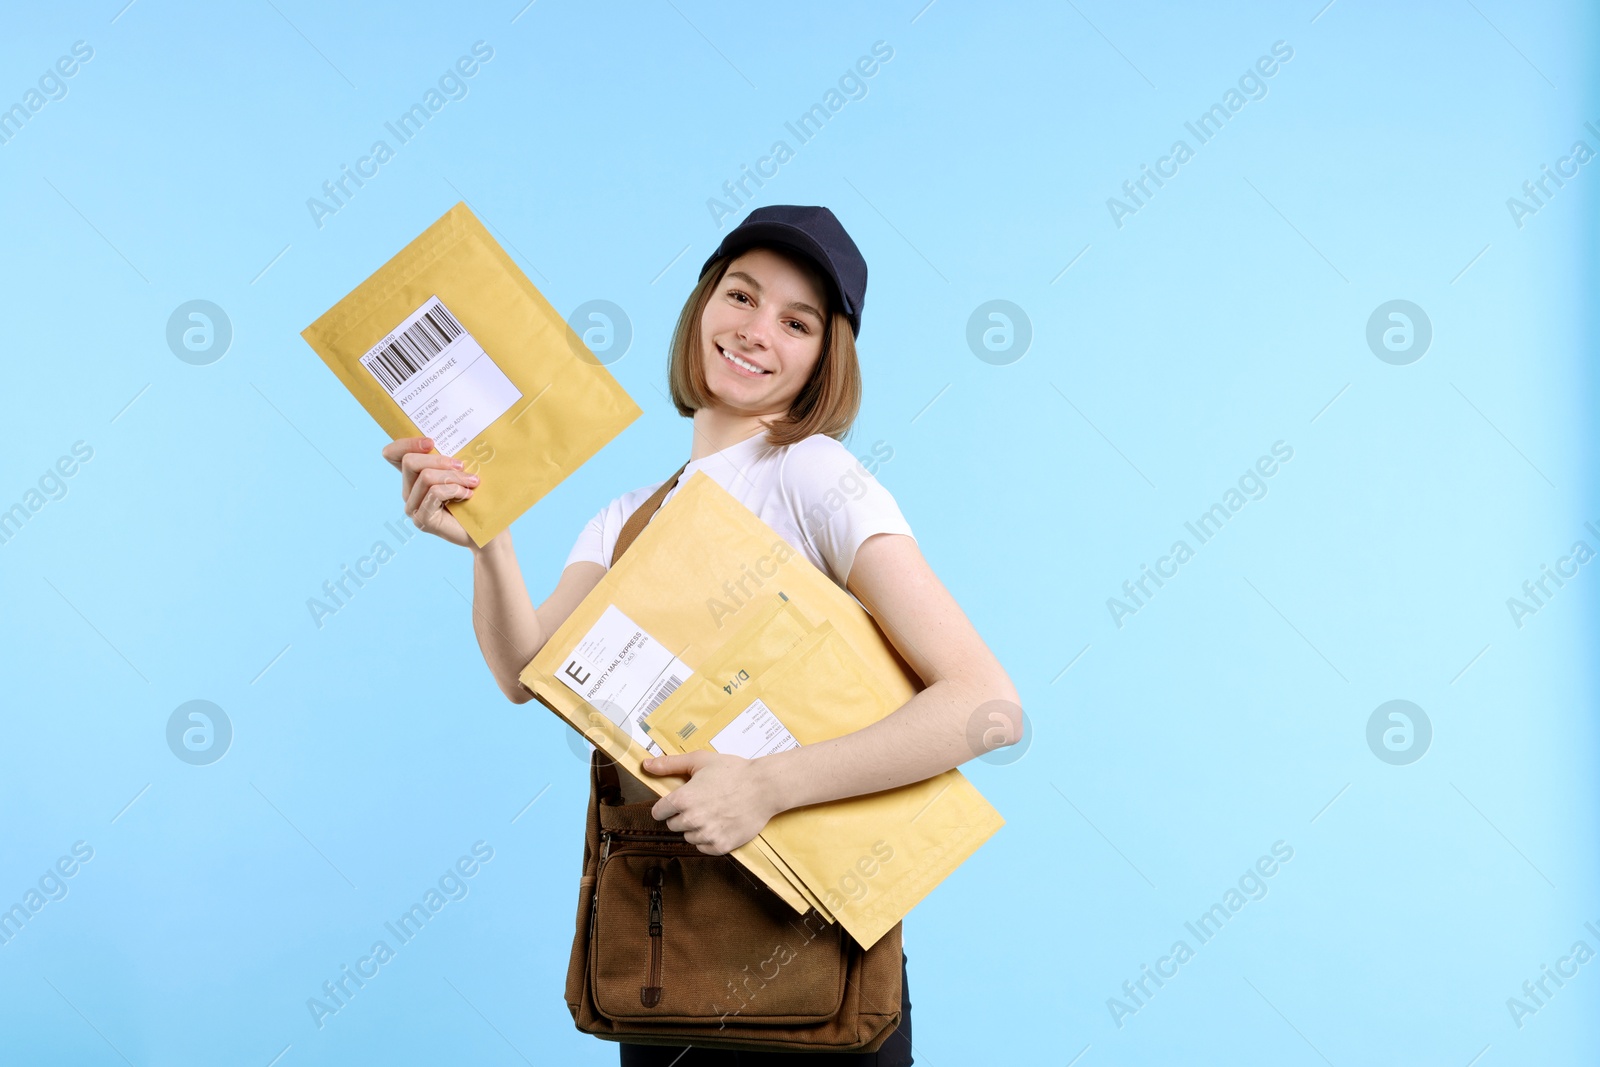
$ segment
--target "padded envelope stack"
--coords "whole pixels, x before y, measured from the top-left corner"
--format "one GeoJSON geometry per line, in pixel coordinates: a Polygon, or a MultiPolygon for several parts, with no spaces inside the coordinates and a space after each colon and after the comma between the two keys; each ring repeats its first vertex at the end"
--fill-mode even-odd
{"type": "MultiPolygon", "coordinates": [[[[858,602],[703,472],[693,474],[519,675],[524,688],[660,796],[684,783],[683,776],[651,776],[639,766],[650,755],[710,748],[752,757],[851,733],[893,713],[921,688],[921,682],[858,602]]],[[[839,921],[863,948],[872,945],[1005,823],[959,770],[951,769],[922,782],[781,812],[732,857],[799,912],[811,906],[828,921],[839,921]]]]}

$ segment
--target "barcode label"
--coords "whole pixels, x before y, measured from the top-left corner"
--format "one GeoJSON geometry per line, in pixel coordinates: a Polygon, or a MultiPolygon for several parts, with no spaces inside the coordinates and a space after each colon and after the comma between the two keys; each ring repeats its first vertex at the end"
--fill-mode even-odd
{"type": "Polygon", "coordinates": [[[521,392],[437,296],[432,296],[361,357],[360,363],[425,436],[431,437],[439,453],[451,457],[522,398],[521,392]]]}
{"type": "Polygon", "coordinates": [[[465,331],[442,304],[435,302],[433,307],[425,309],[419,319],[365,356],[362,361],[392,396],[399,389],[465,331]]]}
{"type": "Polygon", "coordinates": [[[681,740],[686,740],[696,732],[698,728],[696,724],[692,723],[686,723],[677,733],[681,740]]]}
{"type": "Polygon", "coordinates": [[[557,680],[628,733],[628,737],[656,756],[662,752],[644,727],[645,716],[694,675],[693,670],[613,604],[606,607],[600,617],[569,653],[565,664],[555,672],[557,680]]]}
{"type": "Polygon", "coordinates": [[[641,717],[646,716],[664,701],[677,688],[682,684],[682,679],[675,675],[671,675],[667,680],[655,693],[649,701],[641,717]]]}

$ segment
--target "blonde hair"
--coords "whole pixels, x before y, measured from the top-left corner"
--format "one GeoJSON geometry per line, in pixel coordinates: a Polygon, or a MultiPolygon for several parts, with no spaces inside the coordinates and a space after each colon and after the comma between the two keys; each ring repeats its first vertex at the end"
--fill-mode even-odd
{"type": "MultiPolygon", "coordinates": [[[[862,388],[860,368],[849,318],[837,308],[832,286],[812,262],[781,247],[762,245],[783,256],[808,275],[827,296],[828,305],[821,352],[810,378],[794,399],[786,415],[767,421],[766,441],[775,448],[792,444],[818,433],[842,440],[860,411],[862,388]]],[[[701,316],[714,291],[719,287],[734,256],[726,256],[712,264],[689,295],[680,314],[669,349],[668,381],[672,400],[680,416],[692,417],[696,410],[710,405],[713,399],[705,380],[701,316]]]]}

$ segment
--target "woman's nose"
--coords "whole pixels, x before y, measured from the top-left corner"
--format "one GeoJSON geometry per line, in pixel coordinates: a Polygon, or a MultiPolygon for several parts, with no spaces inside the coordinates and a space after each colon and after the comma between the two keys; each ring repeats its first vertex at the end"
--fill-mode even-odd
{"type": "Polygon", "coordinates": [[[745,323],[738,332],[742,341],[753,347],[768,347],[770,342],[770,327],[764,320],[756,319],[745,323]]]}

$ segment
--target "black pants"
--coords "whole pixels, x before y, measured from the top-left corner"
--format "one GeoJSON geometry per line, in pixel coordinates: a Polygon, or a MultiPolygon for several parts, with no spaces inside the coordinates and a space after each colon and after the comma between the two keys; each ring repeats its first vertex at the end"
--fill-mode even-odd
{"type": "Polygon", "coordinates": [[[692,1046],[644,1045],[620,1042],[620,1067],[909,1067],[913,1064],[912,1051],[911,1000],[909,994],[907,959],[902,951],[902,997],[900,1022],[877,1052],[759,1052],[701,1048],[692,1046]]]}

